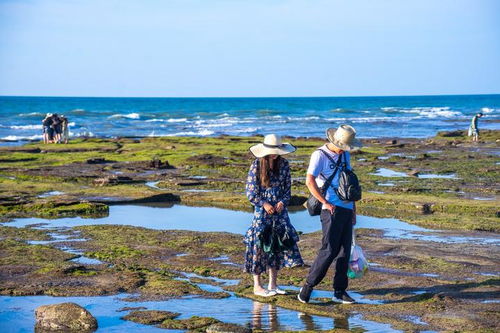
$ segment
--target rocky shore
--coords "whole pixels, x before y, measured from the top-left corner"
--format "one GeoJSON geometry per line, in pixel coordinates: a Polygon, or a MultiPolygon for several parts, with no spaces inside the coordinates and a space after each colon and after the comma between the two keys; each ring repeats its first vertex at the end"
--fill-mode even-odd
{"type": "MultiPolygon", "coordinates": [[[[365,250],[372,265],[366,278],[351,281],[351,288],[361,300],[360,304],[336,305],[320,294],[313,304],[303,305],[296,300],[295,295],[309,268],[283,269],[279,283],[290,288],[290,295],[266,299],[252,296],[250,277],[242,272],[244,246],[240,235],[232,233],[150,229],[124,225],[83,225],[66,228],[42,228],[35,224],[20,228],[8,224],[20,218],[104,217],[108,215],[110,205],[129,204],[206,206],[245,211],[252,210],[244,195],[244,180],[252,158],[248,151],[249,146],[261,140],[257,137],[226,137],[210,138],[176,137],[133,139],[80,139],[65,145],[28,144],[20,147],[0,147],[0,218],[5,222],[0,225],[0,295],[94,296],[127,293],[132,301],[179,299],[188,296],[215,300],[241,296],[311,315],[332,317],[339,321],[358,313],[368,320],[389,324],[395,329],[408,331],[425,330],[494,330],[500,326],[498,306],[500,250],[498,198],[500,191],[499,130],[482,133],[482,143],[471,143],[463,132],[440,133],[432,139],[364,139],[365,147],[352,155],[352,164],[362,182],[364,196],[358,207],[360,214],[381,218],[394,217],[435,231],[441,236],[467,240],[441,243],[428,238],[396,238],[375,229],[358,229],[356,237],[365,250]],[[492,240],[484,243],[467,241],[475,237],[492,240]],[[96,260],[90,264],[76,260],[81,257],[96,260]]],[[[320,139],[288,138],[299,150],[289,157],[292,170],[293,209],[300,209],[307,195],[304,176],[310,154],[325,141],[320,139]]],[[[148,308],[152,312],[123,314],[124,319],[141,317],[144,323],[166,328],[190,329],[190,323],[148,308]],[[144,319],[147,314],[160,315],[161,321],[144,319]]],[[[319,232],[302,234],[300,245],[306,263],[310,264],[318,247],[319,232]]],[[[212,318],[195,319],[204,328],[219,322],[212,318]]],[[[326,279],[318,289],[330,290],[332,281],[326,279]]]]}

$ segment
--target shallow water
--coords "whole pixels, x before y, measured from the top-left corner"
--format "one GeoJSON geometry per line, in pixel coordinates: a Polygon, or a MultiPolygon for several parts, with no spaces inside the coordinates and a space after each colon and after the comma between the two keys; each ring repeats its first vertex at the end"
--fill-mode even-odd
{"type": "MultiPolygon", "coordinates": [[[[17,219],[6,224],[10,226],[24,227],[29,225],[43,223],[39,228],[71,227],[85,225],[98,225],[109,224],[138,226],[158,230],[187,230],[207,232],[211,231],[244,234],[250,225],[253,213],[209,207],[192,207],[180,205],[175,205],[170,208],[135,205],[116,205],[110,207],[109,216],[101,218],[79,218],[81,217],[54,219],[28,218],[17,219]]],[[[386,237],[402,239],[411,239],[436,242],[457,243],[480,242],[500,245],[500,237],[492,234],[485,237],[467,236],[469,237],[445,235],[446,231],[441,232],[420,227],[392,218],[379,218],[359,215],[356,227],[384,230],[386,237]]],[[[310,217],[306,210],[289,213],[292,223],[299,232],[308,233],[321,230],[321,225],[318,217],[310,217]]]]}
{"type": "Polygon", "coordinates": [[[389,325],[365,320],[359,315],[337,319],[325,317],[307,315],[296,311],[284,309],[271,304],[266,304],[235,296],[223,299],[207,299],[190,297],[165,301],[129,302],[122,299],[135,295],[123,294],[113,296],[79,297],[25,296],[20,297],[0,296],[0,327],[3,332],[32,332],[34,325],[34,311],[37,307],[42,305],[66,302],[74,302],[84,307],[94,315],[98,321],[98,332],[154,332],[167,331],[150,326],[142,325],[119,319],[127,313],[116,311],[124,307],[145,307],[151,310],[162,310],[182,313],[179,319],[189,318],[194,315],[213,317],[225,322],[234,323],[257,329],[270,330],[318,330],[336,328],[366,330],[373,332],[398,332],[389,325]]]}
{"type": "Polygon", "coordinates": [[[385,168],[378,168],[375,173],[371,173],[369,174],[383,177],[407,177],[409,176],[405,173],[404,172],[400,172],[385,168]]]}

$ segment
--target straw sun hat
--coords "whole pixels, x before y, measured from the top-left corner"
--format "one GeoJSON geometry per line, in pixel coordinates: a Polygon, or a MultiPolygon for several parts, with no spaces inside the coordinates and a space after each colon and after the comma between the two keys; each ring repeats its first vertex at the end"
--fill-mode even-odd
{"type": "Polygon", "coordinates": [[[352,126],[343,124],[345,125],[339,125],[338,129],[330,128],[326,129],[326,135],[328,139],[333,145],[342,150],[347,151],[355,149],[361,148],[362,144],[359,140],[355,138],[356,134],[355,130],[352,126]]]}
{"type": "Polygon", "coordinates": [[[269,155],[283,155],[291,153],[297,149],[294,146],[288,143],[282,143],[281,136],[274,134],[269,134],[264,137],[264,142],[250,147],[250,150],[254,156],[260,158],[269,155]]]}

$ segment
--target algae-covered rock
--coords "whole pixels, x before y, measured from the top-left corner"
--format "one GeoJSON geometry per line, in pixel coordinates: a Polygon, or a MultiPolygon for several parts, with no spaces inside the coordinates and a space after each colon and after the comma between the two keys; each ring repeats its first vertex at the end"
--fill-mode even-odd
{"type": "Polygon", "coordinates": [[[136,310],[138,311],[133,311],[120,319],[136,322],[142,324],[150,325],[154,325],[159,324],[168,319],[173,319],[179,316],[181,314],[167,311],[151,310],[136,310]]]}
{"type": "Polygon", "coordinates": [[[206,329],[206,333],[251,333],[252,331],[251,329],[236,324],[224,323],[218,323],[210,325],[206,329]]]}
{"type": "Polygon", "coordinates": [[[87,310],[75,303],[61,303],[59,304],[54,304],[41,306],[36,309],[35,312],[36,321],[35,330],[39,332],[48,331],[63,331],[88,332],[97,329],[97,320],[87,310]]]}
{"type": "Polygon", "coordinates": [[[218,320],[210,317],[204,317],[192,316],[191,318],[187,319],[178,320],[174,319],[168,319],[162,322],[160,325],[161,328],[170,329],[193,330],[195,330],[203,328],[220,322],[218,320]]]}

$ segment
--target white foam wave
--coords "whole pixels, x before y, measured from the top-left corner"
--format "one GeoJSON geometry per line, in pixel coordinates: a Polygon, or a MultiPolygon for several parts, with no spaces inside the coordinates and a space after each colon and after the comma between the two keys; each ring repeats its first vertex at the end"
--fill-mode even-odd
{"type": "Polygon", "coordinates": [[[182,122],[186,122],[189,120],[186,118],[177,118],[163,119],[153,118],[155,119],[149,119],[144,121],[147,122],[166,122],[173,123],[182,122]]]}
{"type": "Polygon", "coordinates": [[[36,140],[40,140],[43,138],[42,135],[24,136],[8,135],[10,136],[2,137],[1,140],[10,141],[25,141],[36,140]]]}
{"type": "Polygon", "coordinates": [[[191,131],[180,132],[171,134],[163,135],[166,136],[207,136],[211,135],[215,133],[214,131],[206,130],[208,129],[204,129],[197,132],[191,131]]]}
{"type": "Polygon", "coordinates": [[[496,110],[495,109],[486,107],[482,107],[484,108],[481,108],[481,112],[484,113],[492,113],[496,110]]]}
{"type": "Polygon", "coordinates": [[[287,120],[292,121],[304,121],[313,120],[317,120],[321,119],[320,117],[316,116],[311,116],[307,117],[287,117],[287,120]]]}
{"type": "Polygon", "coordinates": [[[9,127],[12,129],[24,130],[35,129],[41,129],[44,127],[41,125],[13,125],[9,127]]]}
{"type": "Polygon", "coordinates": [[[428,118],[436,118],[440,117],[445,118],[452,118],[462,116],[462,113],[458,111],[454,111],[449,108],[451,107],[423,107],[405,108],[401,108],[392,107],[388,108],[382,108],[382,110],[390,112],[397,112],[411,114],[417,114],[421,117],[428,118]]]}
{"type": "Polygon", "coordinates": [[[245,128],[232,131],[235,133],[252,133],[256,132],[261,128],[257,127],[247,127],[249,128],[245,128]]]}
{"type": "Polygon", "coordinates": [[[115,118],[119,118],[136,119],[140,119],[140,115],[137,113],[132,113],[128,114],[115,114],[108,117],[110,119],[115,118]]]}
{"type": "Polygon", "coordinates": [[[46,114],[45,114],[38,112],[33,112],[29,113],[22,113],[17,115],[20,117],[43,117],[41,118],[45,117],[46,114]]]}
{"type": "Polygon", "coordinates": [[[186,118],[169,118],[171,119],[167,119],[167,122],[171,123],[182,122],[186,122],[189,120],[186,118]]]}

